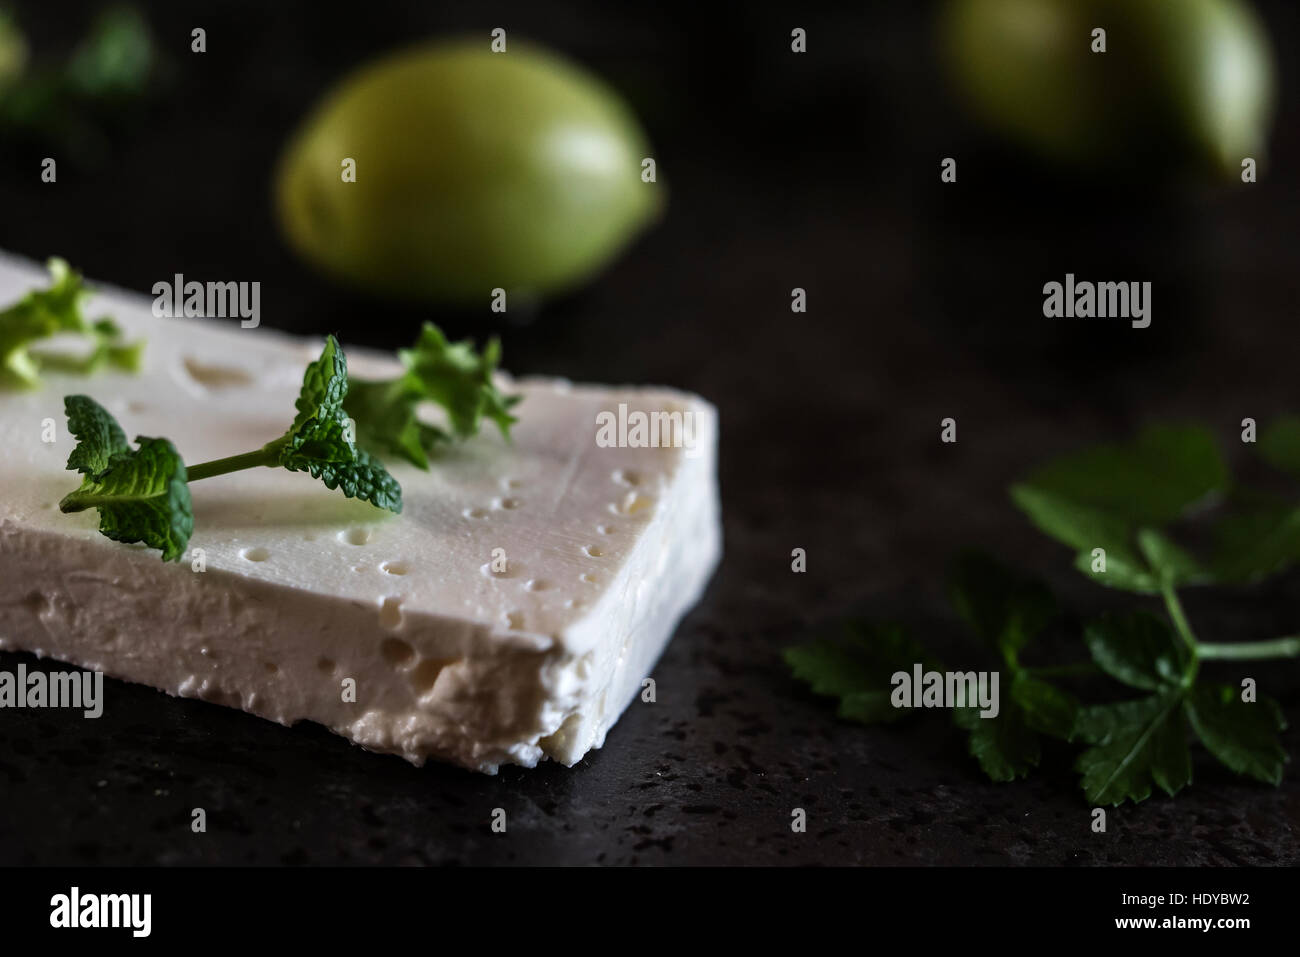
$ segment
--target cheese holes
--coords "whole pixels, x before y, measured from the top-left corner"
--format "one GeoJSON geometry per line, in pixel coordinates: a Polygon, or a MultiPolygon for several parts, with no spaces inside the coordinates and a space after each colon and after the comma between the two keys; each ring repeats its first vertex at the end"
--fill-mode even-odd
{"type": "Polygon", "coordinates": [[[612,472],[611,477],[612,481],[620,485],[627,487],[634,487],[641,484],[641,476],[635,471],[621,469],[617,469],[612,472]]]}
{"type": "Polygon", "coordinates": [[[535,579],[530,579],[525,584],[525,589],[531,592],[537,592],[545,590],[550,587],[549,583],[543,580],[535,579]]]}
{"type": "Polygon", "coordinates": [[[270,553],[266,548],[258,547],[252,547],[241,551],[241,557],[250,562],[263,562],[269,559],[270,553]]]}
{"type": "Polygon", "coordinates": [[[415,652],[409,644],[399,639],[393,638],[387,638],[381,643],[380,650],[382,655],[389,664],[397,668],[405,669],[410,667],[415,662],[415,652]]]}
{"type": "Polygon", "coordinates": [[[431,693],[439,676],[446,667],[456,663],[456,659],[422,659],[411,673],[410,680],[412,687],[420,697],[431,693]]]}
{"type": "Polygon", "coordinates": [[[323,657],[317,660],[317,667],[319,671],[328,675],[334,674],[337,666],[333,660],[328,658],[323,657]]]}
{"type": "Polygon", "coordinates": [[[371,533],[368,529],[361,527],[355,527],[339,532],[337,536],[340,542],[356,546],[362,546],[368,543],[371,538],[371,533]]]}
{"type": "Polygon", "coordinates": [[[524,619],[523,613],[519,611],[512,611],[505,614],[505,623],[510,630],[522,630],[524,619]]]}
{"type": "Polygon", "coordinates": [[[193,381],[208,389],[221,389],[250,384],[253,380],[247,372],[236,367],[205,363],[198,359],[188,356],[183,359],[183,365],[186,372],[193,381]]]}
{"type": "Polygon", "coordinates": [[[590,544],[583,547],[582,552],[589,557],[597,558],[602,557],[604,553],[600,547],[590,544]]]}
{"type": "Polygon", "coordinates": [[[493,504],[493,508],[501,510],[513,510],[519,508],[522,503],[518,499],[511,497],[503,497],[494,500],[493,504]]]}
{"type": "Polygon", "coordinates": [[[405,562],[397,561],[385,561],[380,564],[380,570],[387,574],[399,576],[405,575],[409,572],[409,567],[405,562]]]}
{"type": "Polygon", "coordinates": [[[486,511],[480,508],[468,508],[463,511],[464,517],[471,519],[477,520],[485,518],[487,515],[486,511]]]}

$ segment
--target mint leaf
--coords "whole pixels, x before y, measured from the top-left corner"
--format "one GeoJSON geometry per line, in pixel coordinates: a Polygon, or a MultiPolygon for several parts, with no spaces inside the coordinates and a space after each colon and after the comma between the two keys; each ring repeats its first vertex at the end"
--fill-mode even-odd
{"type": "MultiPolygon", "coordinates": [[[[111,454],[104,469],[85,476],[80,487],[65,497],[60,504],[61,511],[68,513],[94,508],[99,512],[99,531],[110,539],[128,543],[139,542],[162,551],[163,561],[176,561],[183,555],[193,529],[192,510],[185,465],[174,447],[167,439],[138,437],[136,449],[117,450],[111,454]]],[[[99,434],[93,441],[98,442],[105,431],[111,435],[115,422],[108,428],[101,422],[94,428],[99,434]]],[[[99,454],[100,449],[91,450],[88,445],[83,459],[89,463],[99,454]]]]}
{"type": "Polygon", "coordinates": [[[1192,772],[1181,708],[1183,697],[1181,690],[1174,689],[1142,699],[1083,708],[1079,712],[1077,728],[1079,735],[1092,746],[1081,754],[1076,763],[1087,799],[1094,804],[1118,805],[1126,800],[1141,801],[1149,797],[1155,785],[1171,796],[1192,782],[1192,772]]]}
{"type": "Polygon", "coordinates": [[[67,461],[67,469],[94,476],[107,469],[113,456],[130,453],[130,447],[123,431],[113,416],[91,398],[83,395],[65,396],[64,404],[69,430],[77,442],[67,461]]]}
{"type": "Polygon", "coordinates": [[[893,673],[901,671],[911,672],[915,664],[921,664],[924,670],[937,670],[938,666],[919,645],[908,637],[900,626],[889,624],[873,624],[852,621],[846,625],[842,640],[821,639],[784,649],[783,657],[797,679],[808,684],[814,693],[839,699],[838,717],[866,724],[893,722],[911,713],[911,707],[897,708],[891,703],[893,673]]]}
{"type": "Polygon", "coordinates": [[[265,448],[275,453],[277,464],[291,471],[306,471],[332,489],[340,489],[346,496],[360,499],[390,511],[400,512],[402,507],[400,486],[378,461],[356,447],[351,424],[342,404],[349,388],[345,355],[334,337],[329,336],[319,358],[305,369],[302,388],[295,404],[298,412],[288,433],[265,448]]]}
{"type": "Polygon", "coordinates": [[[1042,583],[1019,578],[1008,568],[981,552],[968,551],[958,556],[949,575],[949,596],[955,611],[988,646],[999,654],[1008,665],[1015,666],[1018,654],[1027,642],[1044,628],[1056,614],[1056,604],[1050,592],[1042,583]]]}
{"type": "Polygon", "coordinates": [[[1085,626],[1084,640],[1096,665],[1116,679],[1132,687],[1154,691],[1181,684],[1191,665],[1190,654],[1186,646],[1161,619],[1143,611],[1123,616],[1106,616],[1085,626]]]}
{"type": "Polygon", "coordinates": [[[1197,687],[1187,700],[1186,710],[1192,726],[1205,747],[1222,763],[1235,772],[1276,786],[1281,783],[1284,766],[1288,758],[1278,739],[1278,732],[1285,729],[1286,724],[1275,702],[1262,698],[1252,703],[1241,701],[1239,690],[1228,686],[1215,688],[1197,687]]]}

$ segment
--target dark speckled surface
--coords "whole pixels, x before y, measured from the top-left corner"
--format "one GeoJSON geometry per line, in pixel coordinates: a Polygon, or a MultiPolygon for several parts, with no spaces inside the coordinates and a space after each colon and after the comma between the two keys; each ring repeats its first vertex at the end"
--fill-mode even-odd
{"type": "MultiPolygon", "coordinates": [[[[1240,418],[1300,409],[1294,371],[1294,305],[1300,298],[1294,223],[1300,192],[1296,62],[1286,60],[1272,174],[1251,190],[1180,192],[1155,183],[1115,190],[1064,180],[993,150],[954,114],[929,63],[926,4],[882,4],[854,12],[800,10],[813,39],[807,60],[784,55],[792,13],[780,4],[756,4],[742,20],[718,11],[521,5],[498,12],[509,26],[567,51],[610,77],[644,116],[672,189],[668,218],[586,291],[500,328],[510,369],[607,382],[659,382],[696,390],[720,406],[726,557],[702,603],[686,619],[656,670],[658,702],[633,704],[601,749],[573,767],[506,768],[495,778],[369,754],[317,727],[283,728],[237,712],[112,681],[104,718],[90,723],[65,713],[0,712],[0,863],[1211,864],[1300,863],[1300,791],[1293,765],[1280,789],[1239,782],[1199,755],[1190,791],[1111,812],[1108,834],[1096,836],[1066,755],[1050,753],[1040,776],[1009,786],[983,781],[942,718],[928,716],[892,730],[846,726],[787,676],[778,650],[848,612],[901,618],[949,655],[959,639],[943,598],[942,569],[957,547],[980,542],[1017,567],[1041,571],[1076,610],[1089,614],[1123,601],[1078,579],[1065,552],[1032,534],[1004,497],[1005,484],[1042,457],[1169,417],[1206,419],[1231,449],[1240,418]],[[1040,286],[1068,271],[1156,282],[1150,330],[1043,321],[1040,286]],[[938,186],[938,156],[963,156],[959,186],[938,186]],[[809,315],[791,318],[789,289],[808,289],[809,315]],[[937,442],[942,417],[959,419],[957,446],[937,442]],[[191,808],[207,810],[208,833],[189,832],[191,808]],[[808,572],[789,571],[793,547],[808,549],[808,572]],[[790,832],[792,808],[808,810],[808,833],[790,832]],[[508,812],[507,834],[488,830],[495,807],[508,812]]],[[[251,1],[204,12],[213,51],[200,63],[177,56],[169,93],[117,145],[112,164],[70,172],[55,192],[35,185],[23,155],[5,155],[0,173],[0,247],[38,257],[59,251],[93,277],[140,289],[176,272],[262,281],[265,324],[389,347],[407,339],[416,320],[431,314],[456,334],[485,332],[483,316],[385,307],[329,287],[296,264],[277,240],[265,204],[267,168],[293,120],[328,79],[373,52],[435,30],[483,26],[472,5],[372,5],[344,21],[251,1]]],[[[1256,591],[1192,595],[1187,609],[1203,635],[1222,641],[1293,634],[1300,619],[1300,590],[1295,577],[1256,591]]],[[[1300,664],[1216,671],[1226,681],[1251,673],[1300,722],[1300,664]]],[[[1292,3],[1262,3],[1280,49],[1296,49],[1299,17],[1292,3]]],[[[148,5],[164,35],[187,38],[191,17],[178,3],[148,5]]],[[[19,3],[50,37],[72,32],[78,17],[19,3]]],[[[1059,634],[1044,647],[1048,658],[1076,655],[1059,634]]]]}

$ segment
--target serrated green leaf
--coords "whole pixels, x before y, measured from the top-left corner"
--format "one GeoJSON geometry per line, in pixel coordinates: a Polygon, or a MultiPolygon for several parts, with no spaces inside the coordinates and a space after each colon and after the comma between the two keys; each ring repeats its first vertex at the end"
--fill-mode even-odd
{"type": "Polygon", "coordinates": [[[1280,785],[1288,756],[1278,738],[1278,732],[1286,727],[1276,702],[1263,698],[1251,703],[1241,701],[1239,690],[1228,686],[1216,688],[1198,687],[1186,699],[1185,708],[1192,727],[1206,748],[1223,764],[1233,771],[1273,785],[1280,785]]]}
{"type": "Polygon", "coordinates": [[[1161,619],[1144,612],[1136,612],[1121,616],[1108,615],[1089,623],[1084,630],[1084,640],[1094,661],[1104,672],[1132,687],[1152,691],[1178,685],[1182,682],[1190,666],[1190,654],[1186,646],[1161,619]]]}
{"type": "MultiPolygon", "coordinates": [[[[1228,485],[1227,470],[1212,432],[1196,425],[1154,425],[1146,428],[1128,443],[1100,445],[1056,459],[1032,472],[1023,484],[1080,507],[1093,509],[1130,527],[1163,525],[1181,516],[1187,508],[1228,485]]],[[[1089,547],[1084,543],[1074,543],[1077,548],[1089,547]]]]}
{"type": "Polygon", "coordinates": [[[1023,713],[1025,722],[1031,729],[1061,740],[1070,741],[1074,736],[1079,704],[1074,696],[1021,670],[1013,676],[1010,689],[1012,702],[1023,713]]]}
{"type": "Polygon", "coordinates": [[[167,439],[138,437],[136,449],[116,452],[102,471],[85,476],[80,487],[61,500],[60,509],[65,513],[98,509],[100,532],[112,540],[129,543],[139,542],[162,551],[163,561],[176,561],[183,555],[193,529],[192,509],[185,466],[179,454],[167,439]]]}
{"type": "Polygon", "coordinates": [[[1040,582],[1022,578],[984,553],[968,551],[958,556],[949,575],[949,593],[952,604],[957,613],[986,644],[1000,655],[1008,665],[1015,667],[1020,650],[1049,623],[1056,613],[1055,601],[1049,590],[1040,582]]]}
{"type": "Polygon", "coordinates": [[[286,453],[281,456],[280,465],[291,471],[305,471],[321,481],[331,490],[338,489],[348,497],[366,501],[380,508],[397,513],[403,509],[401,486],[380,463],[361,450],[354,450],[352,459],[348,461],[333,461],[296,453],[286,453]]]}
{"type": "Polygon", "coordinates": [[[40,372],[44,369],[75,374],[89,374],[107,363],[133,371],[138,368],[142,344],[127,344],[120,341],[120,330],[110,320],[102,319],[92,324],[85,319],[82,308],[89,295],[80,276],[63,260],[55,258],[46,263],[52,280],[49,288],[30,291],[21,299],[0,312],[0,384],[30,388],[40,384],[40,372]],[[62,333],[86,335],[92,338],[92,350],[84,356],[42,352],[30,348],[36,342],[62,333]]]}
{"type": "Polygon", "coordinates": [[[344,406],[356,423],[357,444],[379,455],[396,455],[425,470],[429,468],[428,454],[438,446],[450,443],[451,437],[445,431],[419,420],[417,414],[420,395],[412,390],[409,380],[404,377],[391,381],[352,381],[344,406]]]}
{"type": "Polygon", "coordinates": [[[814,693],[839,699],[838,717],[866,724],[893,722],[912,713],[912,708],[895,708],[891,700],[894,688],[890,680],[897,671],[911,672],[914,665],[920,663],[924,670],[937,670],[939,665],[897,625],[854,622],[846,625],[844,635],[837,640],[821,639],[784,649],[783,656],[795,678],[808,684],[814,693]]]}
{"type": "Polygon", "coordinates": [[[497,424],[503,435],[508,437],[510,426],[517,420],[508,410],[521,399],[502,395],[495,386],[492,377],[500,358],[500,342],[491,339],[480,356],[469,341],[450,343],[435,324],[425,322],[414,348],[399,351],[399,356],[421,396],[441,406],[446,412],[453,433],[462,440],[478,433],[482,418],[487,417],[497,424]]]}
{"type": "Polygon", "coordinates": [[[67,460],[67,469],[94,476],[107,468],[114,455],[130,453],[130,447],[124,432],[113,416],[90,397],[82,395],[65,396],[64,405],[70,434],[78,441],[67,460]]]}
{"type": "Polygon", "coordinates": [[[1181,707],[1183,696],[1180,688],[1146,698],[1080,709],[1076,730],[1092,746],[1081,754],[1076,763],[1087,799],[1094,804],[1117,805],[1126,800],[1142,801],[1150,796],[1153,784],[1172,796],[1192,781],[1191,765],[1181,707]]]}
{"type": "Polygon", "coordinates": [[[1041,741],[1039,735],[1027,722],[1024,712],[1004,701],[997,717],[981,717],[977,707],[958,707],[953,710],[954,722],[968,732],[967,750],[975,758],[986,775],[994,781],[1006,782],[1027,776],[1041,761],[1041,741]]]}
{"type": "Polygon", "coordinates": [[[343,404],[349,388],[345,355],[333,336],[329,336],[319,358],[307,367],[296,405],[297,413],[289,433],[267,447],[276,451],[279,465],[291,471],[305,471],[323,482],[328,488],[341,490],[346,496],[360,499],[393,512],[401,512],[402,506],[400,486],[378,461],[356,446],[351,424],[343,404]]]}
{"type": "Polygon", "coordinates": [[[1010,488],[1012,500],[1042,532],[1086,555],[1090,555],[1093,549],[1102,548],[1106,550],[1108,566],[1113,562],[1138,569],[1143,566],[1133,543],[1133,533],[1123,520],[1098,508],[1077,503],[1056,493],[1029,485],[1019,484],[1010,488]]]}

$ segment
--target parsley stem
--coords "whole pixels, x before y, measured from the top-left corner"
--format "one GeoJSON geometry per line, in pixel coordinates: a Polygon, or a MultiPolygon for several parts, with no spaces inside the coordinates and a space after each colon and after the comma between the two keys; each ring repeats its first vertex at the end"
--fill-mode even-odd
{"type": "Polygon", "coordinates": [[[187,480],[191,482],[250,468],[261,466],[274,466],[277,461],[275,455],[265,447],[260,449],[187,467],[187,480]]]}
{"type": "Polygon", "coordinates": [[[1175,589],[1169,583],[1162,588],[1162,593],[1168,614],[1179,635],[1195,656],[1198,648],[1198,643],[1187,619],[1175,589]]]}
{"type": "Polygon", "coordinates": [[[1204,659],[1219,659],[1252,660],[1300,656],[1300,635],[1284,637],[1268,641],[1225,644],[1202,644],[1198,646],[1199,656],[1204,659]]]}

